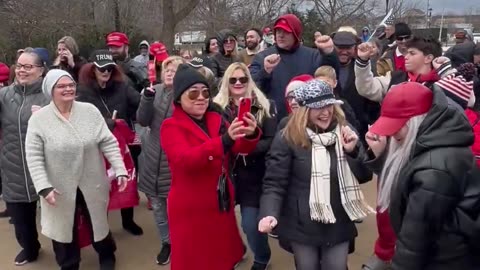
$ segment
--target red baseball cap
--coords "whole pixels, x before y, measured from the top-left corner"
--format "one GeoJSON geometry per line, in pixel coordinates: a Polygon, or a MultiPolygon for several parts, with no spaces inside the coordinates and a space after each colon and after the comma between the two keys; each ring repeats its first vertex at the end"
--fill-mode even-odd
{"type": "Polygon", "coordinates": [[[391,136],[398,132],[412,117],[424,114],[428,112],[432,106],[433,94],[432,90],[421,84],[414,82],[407,82],[392,87],[385,96],[381,105],[381,111],[379,119],[372,125],[369,131],[372,133],[382,136],[391,136]]]}
{"type": "Polygon", "coordinates": [[[111,32],[111,33],[107,35],[106,42],[108,47],[109,46],[120,47],[124,45],[129,45],[129,40],[126,34],[121,32],[111,32]]]}
{"type": "Polygon", "coordinates": [[[159,42],[155,42],[150,45],[150,54],[154,56],[156,60],[156,61],[161,62],[165,60],[169,57],[166,46],[163,43],[159,42]]]}
{"type": "Polygon", "coordinates": [[[10,71],[8,66],[5,64],[0,62],[0,83],[1,83],[5,82],[9,80],[10,71]]]}
{"type": "Polygon", "coordinates": [[[278,29],[282,29],[287,32],[289,33],[293,33],[293,29],[292,28],[289,24],[285,19],[281,19],[275,24],[274,28],[275,30],[278,29]]]}

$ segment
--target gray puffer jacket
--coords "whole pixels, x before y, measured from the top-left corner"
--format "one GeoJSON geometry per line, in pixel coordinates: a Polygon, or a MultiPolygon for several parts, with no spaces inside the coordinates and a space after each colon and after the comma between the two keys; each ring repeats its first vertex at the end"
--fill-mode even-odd
{"type": "Polygon", "coordinates": [[[16,85],[11,85],[0,90],[0,117],[2,133],[2,144],[0,154],[0,164],[2,180],[3,197],[6,202],[13,203],[19,203],[32,202],[38,200],[38,196],[31,179],[25,157],[25,141],[28,123],[31,116],[31,109],[32,105],[43,106],[47,105],[50,101],[43,93],[41,88],[42,80],[40,80],[28,86],[16,85]]]}
{"type": "Polygon", "coordinates": [[[171,180],[171,175],[166,156],[160,145],[160,140],[159,136],[160,128],[164,120],[170,117],[173,112],[173,90],[169,90],[165,89],[163,84],[159,84],[153,87],[156,91],[155,97],[146,97],[143,93],[137,113],[137,121],[142,127],[148,127],[142,139],[142,152],[139,158],[139,181],[138,186],[139,190],[149,195],[154,196],[167,197],[170,188],[171,180]]]}

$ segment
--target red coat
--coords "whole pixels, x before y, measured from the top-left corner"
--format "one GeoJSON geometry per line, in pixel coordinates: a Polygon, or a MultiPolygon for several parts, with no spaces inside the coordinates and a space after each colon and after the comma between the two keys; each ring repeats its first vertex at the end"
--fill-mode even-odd
{"type": "Polygon", "coordinates": [[[468,118],[473,130],[474,136],[474,142],[471,148],[476,160],[477,166],[479,166],[480,168],[480,114],[470,109],[466,109],[466,111],[465,112],[468,118]]]}
{"type": "MultiPolygon", "coordinates": [[[[232,270],[235,264],[241,260],[244,250],[243,244],[239,233],[234,211],[234,195],[232,183],[228,180],[228,187],[232,200],[230,212],[220,212],[217,197],[217,185],[221,171],[224,152],[220,134],[220,127],[223,120],[219,113],[209,112],[205,114],[208,135],[180,108],[176,108],[171,118],[165,120],[161,128],[161,145],[166,154],[170,167],[172,178],[171,188],[168,198],[168,216],[172,248],[171,265],[172,270],[232,270]]],[[[255,148],[258,138],[254,140],[238,139],[232,149],[232,153],[249,153],[255,148]]],[[[227,164],[228,155],[223,164],[227,164]]]]}

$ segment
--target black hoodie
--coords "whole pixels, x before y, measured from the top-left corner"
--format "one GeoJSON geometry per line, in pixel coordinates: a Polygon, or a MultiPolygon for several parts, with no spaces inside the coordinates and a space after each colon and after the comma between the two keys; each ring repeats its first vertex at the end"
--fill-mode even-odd
{"type": "Polygon", "coordinates": [[[216,78],[222,78],[225,72],[229,65],[235,62],[239,61],[235,51],[234,50],[235,55],[225,55],[224,44],[224,40],[229,37],[233,37],[237,41],[235,34],[229,29],[225,29],[218,32],[217,36],[217,40],[219,49],[219,53],[213,56],[212,60],[213,60],[212,70],[216,78]]]}
{"type": "Polygon", "coordinates": [[[466,175],[475,166],[472,153],[469,147],[473,143],[474,137],[471,127],[466,116],[449,104],[443,91],[433,90],[434,95],[432,107],[420,126],[414,143],[409,161],[402,170],[396,186],[392,190],[391,204],[389,208],[392,226],[398,238],[396,245],[395,255],[392,262],[394,270],[442,270],[459,269],[466,270],[474,269],[474,260],[478,261],[478,253],[474,256],[468,244],[467,237],[461,235],[462,228],[455,215],[459,203],[469,191],[464,188],[468,185],[466,175]]]}

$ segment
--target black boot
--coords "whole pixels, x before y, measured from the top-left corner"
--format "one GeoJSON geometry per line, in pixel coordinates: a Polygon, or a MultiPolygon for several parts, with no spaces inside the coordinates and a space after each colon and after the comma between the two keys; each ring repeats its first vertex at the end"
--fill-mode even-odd
{"type": "Polygon", "coordinates": [[[61,270],[79,270],[79,263],[69,266],[63,267],[61,267],[61,270]]]}
{"type": "Polygon", "coordinates": [[[129,232],[133,235],[140,236],[138,235],[143,235],[143,229],[135,223],[133,219],[134,213],[134,209],[132,208],[124,208],[126,209],[121,209],[122,223],[124,229],[129,232]]]}
{"type": "Polygon", "coordinates": [[[112,254],[112,255],[108,257],[100,258],[100,270],[114,270],[115,268],[116,260],[115,255],[112,254]]]}

